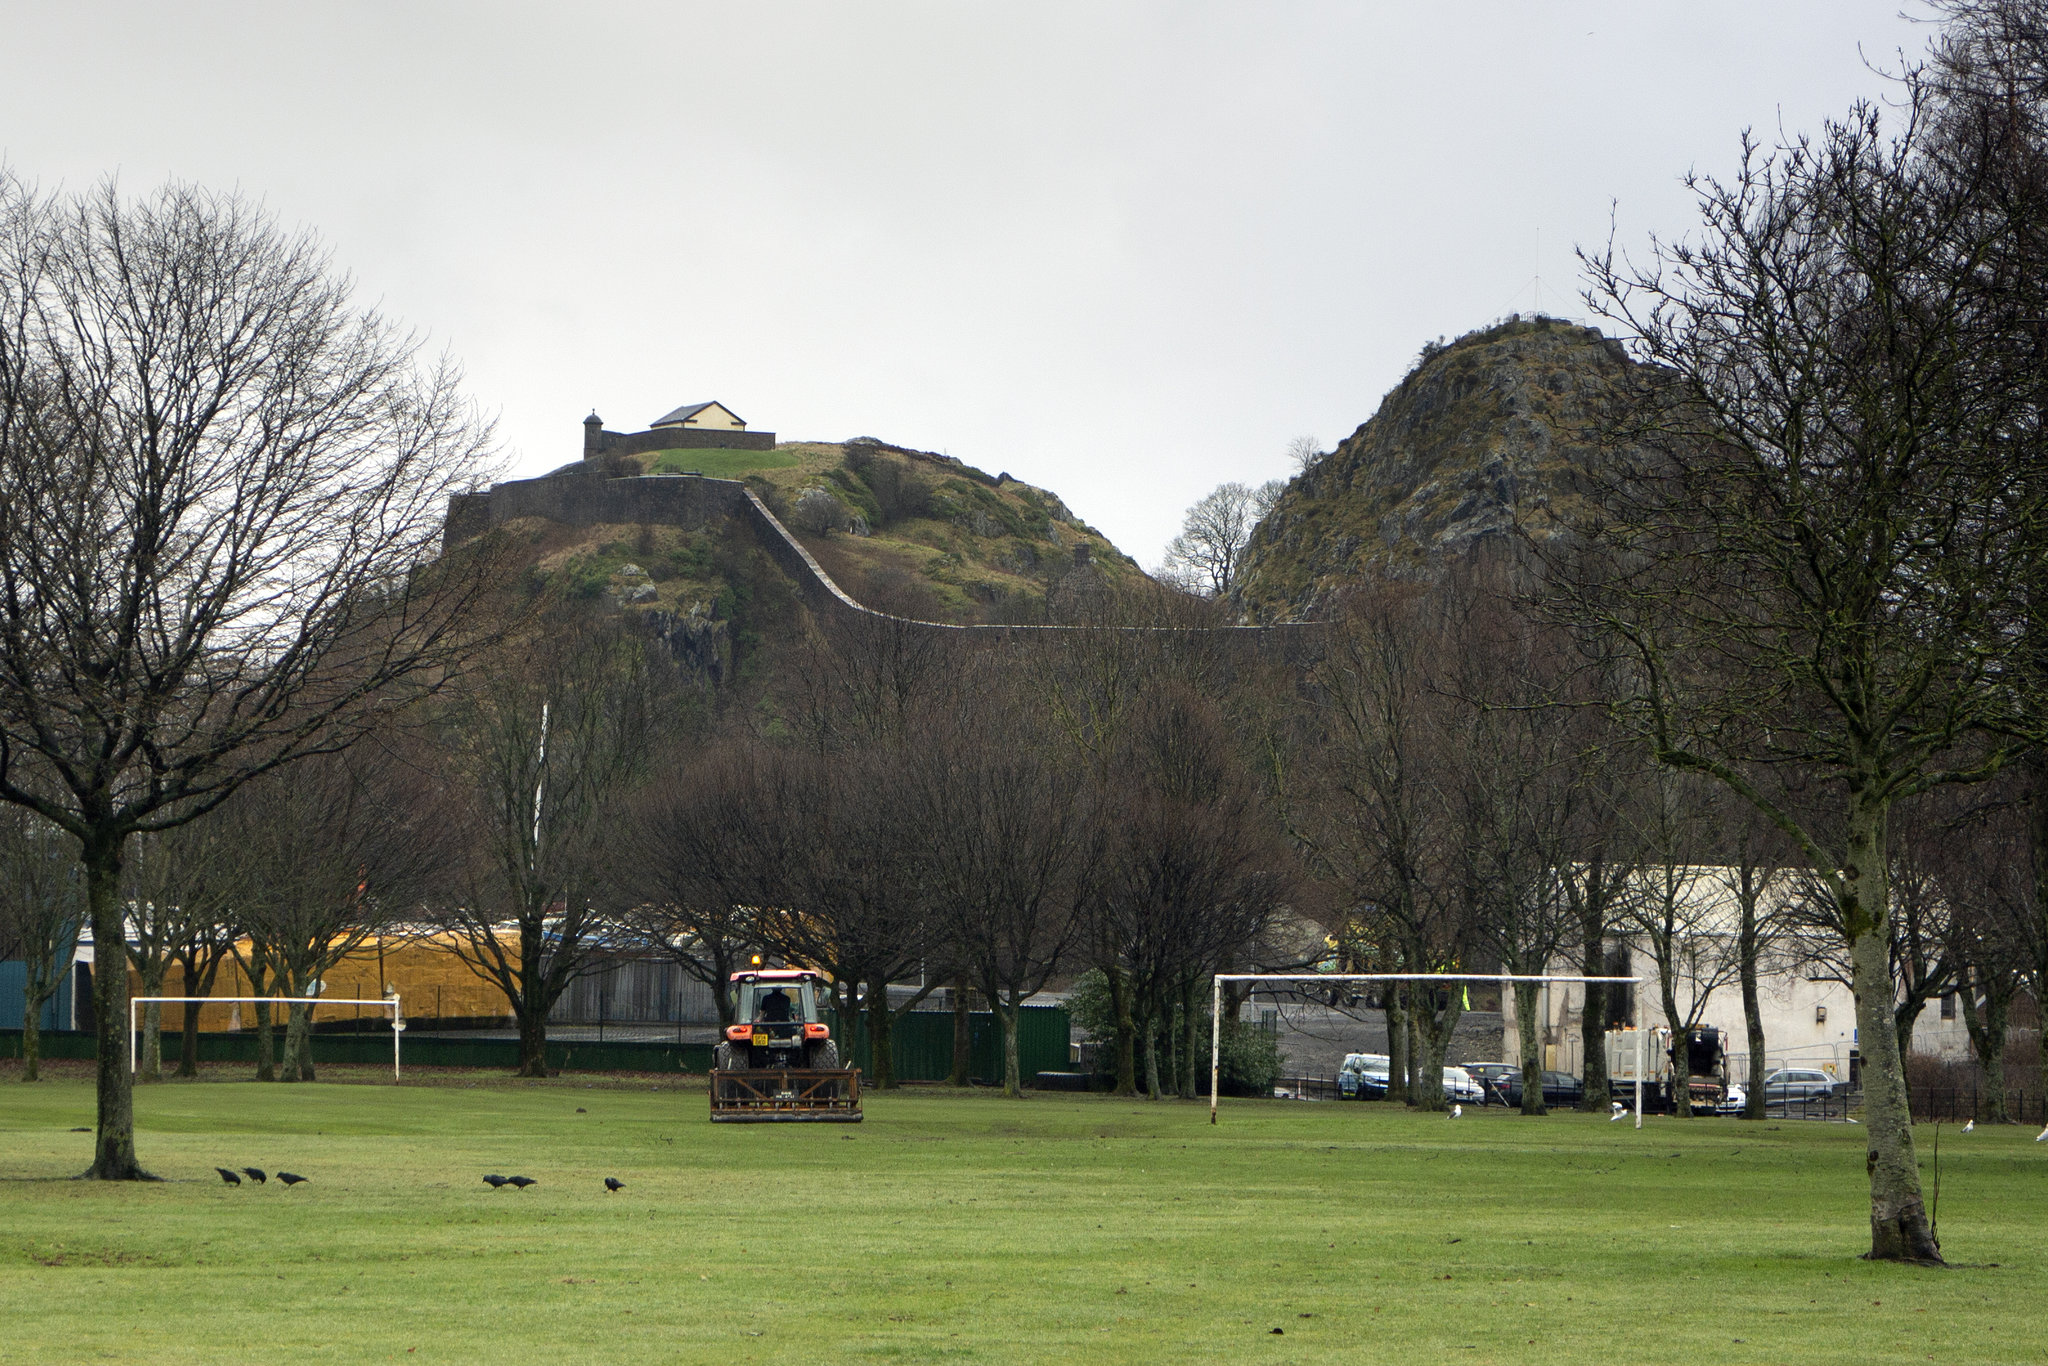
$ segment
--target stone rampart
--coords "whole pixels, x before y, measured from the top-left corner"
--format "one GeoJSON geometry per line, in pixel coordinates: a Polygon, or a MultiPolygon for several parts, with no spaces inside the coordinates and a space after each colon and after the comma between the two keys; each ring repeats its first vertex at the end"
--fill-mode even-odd
{"type": "Polygon", "coordinates": [[[721,449],[772,450],[776,443],[776,433],[767,431],[744,431],[671,427],[631,433],[610,432],[593,423],[586,423],[583,458],[589,460],[606,454],[637,455],[672,449],[721,449]]]}

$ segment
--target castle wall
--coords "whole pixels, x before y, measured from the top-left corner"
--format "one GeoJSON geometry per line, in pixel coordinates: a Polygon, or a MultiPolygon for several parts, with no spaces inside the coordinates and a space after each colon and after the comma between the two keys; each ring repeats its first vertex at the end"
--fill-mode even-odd
{"type": "Polygon", "coordinates": [[[587,423],[583,455],[586,460],[605,454],[643,454],[672,449],[725,449],[772,450],[776,443],[775,432],[692,428],[677,426],[632,433],[620,433],[603,430],[587,423]]]}

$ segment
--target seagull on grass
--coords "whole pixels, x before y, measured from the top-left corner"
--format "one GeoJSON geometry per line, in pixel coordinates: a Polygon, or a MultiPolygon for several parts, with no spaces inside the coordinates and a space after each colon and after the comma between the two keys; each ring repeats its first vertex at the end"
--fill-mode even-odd
{"type": "Polygon", "coordinates": [[[1966,1122],[1960,1132],[1966,1134],[1973,1132],[1974,1128],[1974,1119],[1966,1122]]]}
{"type": "Polygon", "coordinates": [[[614,1193],[624,1188],[624,1183],[615,1178],[608,1177],[603,1181],[608,1193],[614,1193]]]}
{"type": "Polygon", "coordinates": [[[278,1179],[289,1187],[309,1180],[304,1176],[280,1170],[276,1174],[278,1179]]]}
{"type": "Polygon", "coordinates": [[[267,1184],[267,1175],[263,1170],[252,1167],[245,1167],[241,1169],[242,1174],[248,1176],[259,1184],[267,1184]]]}
{"type": "Polygon", "coordinates": [[[1629,1111],[1617,1102],[1612,1108],[1609,1123],[1622,1120],[1628,1117],[1629,1111]]]}
{"type": "Polygon", "coordinates": [[[2041,1142],[2048,1142],[2048,1127],[2044,1127],[2043,1131],[2037,1137],[2034,1141],[2038,1143],[2041,1142]]]}
{"type": "Polygon", "coordinates": [[[215,1169],[221,1177],[225,1184],[238,1187],[241,1183],[241,1178],[236,1172],[229,1169],[216,1167],[215,1169]]]}
{"type": "Polygon", "coordinates": [[[1458,1104],[1454,1104],[1449,1113],[1448,1118],[1454,1120],[1462,1116],[1462,1106],[1458,1104]]]}

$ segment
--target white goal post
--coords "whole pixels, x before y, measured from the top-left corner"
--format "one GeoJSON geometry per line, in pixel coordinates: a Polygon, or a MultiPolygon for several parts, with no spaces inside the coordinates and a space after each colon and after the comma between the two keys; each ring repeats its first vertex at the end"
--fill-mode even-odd
{"type": "MultiPolygon", "coordinates": [[[[1639,986],[1644,979],[1627,976],[1537,975],[1436,973],[1380,973],[1358,974],[1315,973],[1277,974],[1232,973],[1214,975],[1212,986],[1211,1124],[1216,1124],[1220,1091],[1220,1056],[1222,987],[1225,981],[1330,984],[1353,982],[1489,982],[1507,984],[1522,982],[1579,984],[1594,983],[1626,983],[1639,986]]],[[[1642,1126],[1642,1065],[1637,1066],[1634,1113],[1636,1128],[1642,1126]]],[[[1643,1031],[1638,1031],[1640,1048],[1643,1031]]]]}
{"type": "Polygon", "coordinates": [[[131,1027],[130,1048],[131,1074],[138,1070],[139,1038],[140,1029],[137,1008],[148,1003],[164,1004],[198,1002],[208,1004],[291,1004],[376,1006],[390,1010],[392,1015],[393,1063],[394,1081],[401,1077],[400,1045],[406,1025],[402,1013],[399,994],[394,992],[386,997],[368,999],[313,997],[234,997],[144,996],[132,997],[130,1003],[131,1027]]]}

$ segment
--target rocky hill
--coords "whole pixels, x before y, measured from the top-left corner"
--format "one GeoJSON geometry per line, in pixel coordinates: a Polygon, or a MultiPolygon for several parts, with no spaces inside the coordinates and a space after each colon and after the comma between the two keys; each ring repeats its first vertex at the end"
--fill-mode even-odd
{"type": "Polygon", "coordinates": [[[1539,537],[1556,529],[1576,498],[1574,476],[1599,458],[1589,431],[1600,398],[1611,390],[1629,365],[1619,345],[1592,329],[1545,317],[1516,318],[1425,351],[1422,359],[1365,424],[1291,483],[1256,529],[1244,559],[1238,592],[1243,611],[1253,620],[1285,620],[1312,613],[1343,585],[1363,578],[1426,579],[1488,538],[1504,537],[1516,523],[1539,537]]]}

